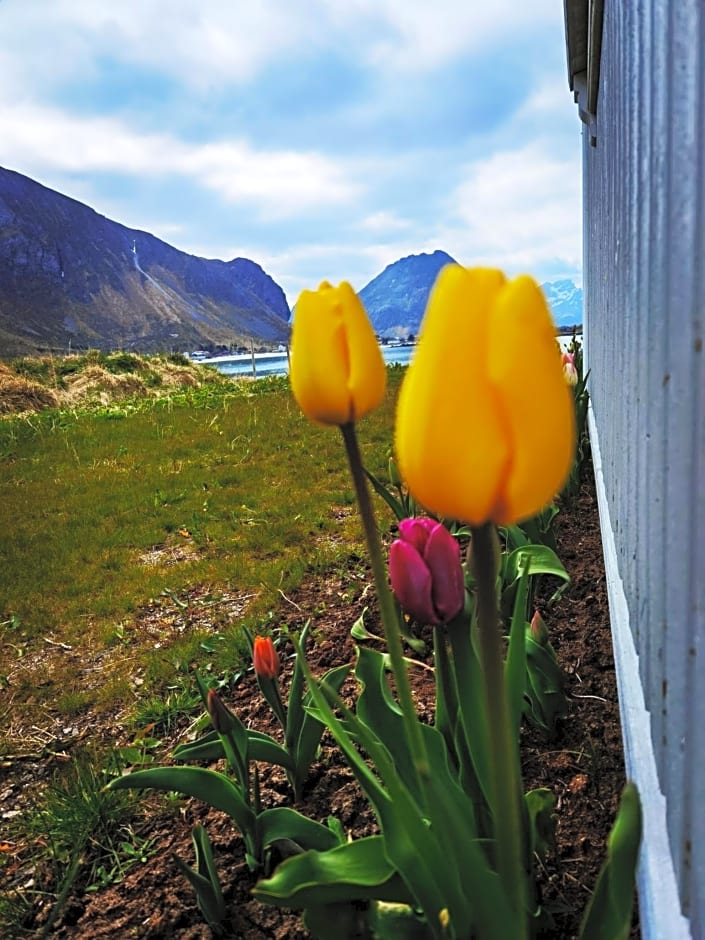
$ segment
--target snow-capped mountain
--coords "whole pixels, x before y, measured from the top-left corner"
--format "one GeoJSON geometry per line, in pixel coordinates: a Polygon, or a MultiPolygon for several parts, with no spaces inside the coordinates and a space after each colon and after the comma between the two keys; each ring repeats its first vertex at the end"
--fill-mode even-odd
{"type": "MultiPolygon", "coordinates": [[[[359,292],[377,334],[381,336],[405,338],[410,335],[417,335],[431,288],[439,271],[445,264],[453,263],[454,259],[444,251],[437,250],[430,254],[421,254],[405,257],[389,265],[359,292]]],[[[541,284],[557,325],[562,328],[582,324],[583,292],[571,279],[561,279],[541,284]]]]}
{"type": "Polygon", "coordinates": [[[546,282],[541,285],[551,308],[556,324],[560,327],[582,324],[583,312],[583,288],[579,287],[570,279],[561,279],[550,282],[546,282]]]}

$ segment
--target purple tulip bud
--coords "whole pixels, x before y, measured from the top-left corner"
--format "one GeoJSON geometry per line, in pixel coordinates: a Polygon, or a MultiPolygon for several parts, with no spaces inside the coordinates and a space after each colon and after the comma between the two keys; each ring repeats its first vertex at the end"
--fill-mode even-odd
{"type": "Polygon", "coordinates": [[[427,518],[408,518],[399,523],[399,538],[392,543],[389,559],[390,578],[393,590],[403,609],[419,622],[437,626],[453,619],[464,606],[464,579],[458,543],[442,524],[427,518]]]}
{"type": "Polygon", "coordinates": [[[234,717],[221,698],[213,689],[209,689],[207,699],[207,707],[213,728],[218,732],[227,734],[235,725],[234,717]]]}

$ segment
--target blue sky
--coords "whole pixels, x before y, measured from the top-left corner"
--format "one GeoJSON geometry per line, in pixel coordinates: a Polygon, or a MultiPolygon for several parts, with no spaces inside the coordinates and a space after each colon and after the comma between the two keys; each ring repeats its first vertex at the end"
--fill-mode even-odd
{"type": "Polygon", "coordinates": [[[580,125],[567,83],[561,1],[553,0],[331,0],[0,0],[0,164],[82,201],[124,225],[149,231],[186,252],[227,260],[242,255],[258,262],[284,289],[292,306],[301,289],[346,279],[358,290],[388,265],[404,255],[443,248],[463,264],[493,264],[513,273],[528,271],[543,281],[565,276],[581,280],[580,125]]]}

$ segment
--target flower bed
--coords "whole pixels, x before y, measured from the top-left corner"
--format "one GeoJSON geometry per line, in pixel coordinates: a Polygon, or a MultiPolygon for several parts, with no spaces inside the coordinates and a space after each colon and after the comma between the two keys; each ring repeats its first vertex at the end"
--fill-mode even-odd
{"type": "MultiPolygon", "coordinates": [[[[548,747],[539,732],[525,727],[522,732],[522,762],[526,787],[548,786],[557,794],[559,810],[556,857],[542,871],[540,881],[544,902],[554,910],[555,928],[552,936],[566,940],[576,935],[583,909],[604,858],[605,844],[624,782],[622,750],[599,527],[591,469],[588,464],[577,496],[557,517],[558,550],[572,578],[568,590],[545,617],[561,664],[568,677],[569,715],[559,723],[558,739],[548,747]]],[[[175,816],[159,814],[142,822],[140,837],[156,840],[150,861],[132,870],[122,883],[92,894],[74,894],[56,936],[90,938],[125,936],[187,940],[212,936],[197,908],[194,893],[177,870],[170,853],[176,852],[191,861],[190,834],[192,825],[202,821],[210,833],[227,904],[227,935],[257,940],[308,937],[297,911],[289,914],[256,902],[249,894],[255,880],[245,864],[242,840],[227,817],[191,800],[175,816]]],[[[302,628],[306,611],[319,611],[313,620],[314,642],[307,656],[316,674],[353,657],[350,623],[367,607],[366,623],[371,632],[380,632],[368,590],[369,576],[359,559],[351,559],[348,570],[313,582],[281,604],[282,623],[291,630],[302,628]]],[[[325,738],[321,758],[314,766],[299,809],[318,819],[334,813],[355,838],[376,830],[374,816],[336,748],[325,738]]],[[[270,712],[259,694],[252,673],[233,690],[222,695],[246,725],[275,731],[270,712]]],[[[286,805],[291,793],[283,771],[262,765],[263,799],[269,805],[286,805]]],[[[419,666],[411,675],[419,713],[431,719],[435,689],[429,671],[419,666]]],[[[556,585],[546,580],[540,600],[546,603],[556,585]]],[[[292,664],[285,661],[283,686],[292,664]]],[[[635,921],[631,940],[640,935],[635,921]]]]}

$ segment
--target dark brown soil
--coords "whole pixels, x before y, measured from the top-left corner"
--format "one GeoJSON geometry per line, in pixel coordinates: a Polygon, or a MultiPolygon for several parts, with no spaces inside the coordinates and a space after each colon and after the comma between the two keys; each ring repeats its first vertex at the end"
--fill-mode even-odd
{"type": "MultiPolygon", "coordinates": [[[[541,584],[538,601],[569,685],[570,709],[554,741],[547,743],[539,732],[526,727],[521,731],[525,788],[548,786],[558,798],[557,853],[541,870],[540,886],[544,902],[553,911],[556,926],[549,936],[563,940],[574,937],[604,856],[605,844],[624,781],[622,747],[599,527],[592,476],[589,465],[579,493],[570,505],[564,505],[557,520],[558,554],[573,578],[569,589],[550,610],[546,605],[557,584],[541,584]]],[[[228,818],[190,800],[167,815],[161,802],[157,814],[141,820],[139,836],[155,840],[159,848],[147,863],[134,868],[120,884],[91,894],[75,891],[52,935],[61,938],[209,938],[213,935],[200,916],[192,889],[178,872],[171,856],[174,851],[193,864],[190,831],[195,822],[204,822],[210,834],[228,906],[226,936],[258,940],[301,940],[309,936],[296,913],[281,912],[253,900],[249,892],[255,880],[245,865],[242,841],[228,818]]],[[[366,627],[377,633],[374,601],[363,562],[352,558],[347,573],[311,580],[300,592],[282,602],[279,621],[291,630],[300,629],[311,615],[314,633],[308,656],[315,673],[353,658],[350,626],[367,606],[366,627]]],[[[334,814],[355,837],[375,830],[375,818],[338,753],[325,738],[319,762],[314,765],[299,810],[321,821],[334,814]]],[[[248,726],[277,733],[250,673],[224,698],[248,726]]],[[[262,765],[263,801],[268,806],[290,803],[290,791],[282,772],[262,765]]],[[[413,670],[414,691],[421,716],[432,717],[433,683],[430,671],[420,666],[413,670]]],[[[284,667],[282,683],[286,691],[291,662],[284,667]]],[[[640,936],[635,923],[632,938],[640,936]]]]}

